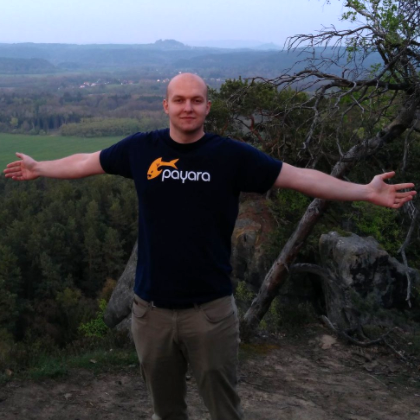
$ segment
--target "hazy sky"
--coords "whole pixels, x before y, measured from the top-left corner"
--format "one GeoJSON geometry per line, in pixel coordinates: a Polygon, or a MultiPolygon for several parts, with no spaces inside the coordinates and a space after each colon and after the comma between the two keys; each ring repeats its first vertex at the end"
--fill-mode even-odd
{"type": "Polygon", "coordinates": [[[324,0],[148,0],[18,0],[12,1],[0,0],[0,42],[90,43],[150,43],[160,39],[174,39],[194,46],[194,41],[215,40],[252,40],[282,44],[287,36],[315,31],[323,25],[328,26],[332,24],[344,26],[339,20],[343,7],[344,0],[332,0],[330,5],[324,0]]]}

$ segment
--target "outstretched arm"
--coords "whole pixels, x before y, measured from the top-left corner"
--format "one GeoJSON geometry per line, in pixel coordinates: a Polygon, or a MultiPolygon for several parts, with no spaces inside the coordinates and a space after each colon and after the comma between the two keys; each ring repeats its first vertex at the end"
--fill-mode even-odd
{"type": "Polygon", "coordinates": [[[100,151],[89,154],[77,154],[60,159],[51,161],[36,161],[29,156],[21,153],[16,153],[20,160],[9,163],[4,171],[6,178],[12,178],[13,180],[20,181],[32,180],[41,177],[69,179],[81,178],[97,174],[101,174],[105,173],[100,163],[99,157],[100,151]]]}
{"type": "Polygon", "coordinates": [[[383,181],[393,177],[396,173],[390,172],[375,176],[369,184],[364,185],[347,182],[318,171],[310,169],[299,168],[283,163],[282,169],[274,185],[276,188],[284,188],[297,190],[309,196],[328,200],[349,201],[367,201],[377,205],[393,208],[399,208],[406,202],[411,200],[417,191],[399,192],[402,190],[414,188],[414,184],[408,183],[392,185],[383,181]]]}

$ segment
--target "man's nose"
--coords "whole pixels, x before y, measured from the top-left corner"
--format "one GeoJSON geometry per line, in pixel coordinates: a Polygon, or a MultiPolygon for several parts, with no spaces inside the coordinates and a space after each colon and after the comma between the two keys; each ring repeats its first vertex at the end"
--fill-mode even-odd
{"type": "Polygon", "coordinates": [[[192,109],[192,104],[190,100],[186,100],[185,103],[184,110],[189,112],[192,111],[193,107],[192,109]]]}

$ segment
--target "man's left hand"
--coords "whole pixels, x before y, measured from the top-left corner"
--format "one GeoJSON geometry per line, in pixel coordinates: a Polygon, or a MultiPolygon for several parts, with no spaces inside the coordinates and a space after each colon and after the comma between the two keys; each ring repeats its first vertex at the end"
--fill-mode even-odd
{"type": "Polygon", "coordinates": [[[413,183],[404,183],[394,185],[385,183],[385,180],[392,178],[395,174],[395,172],[389,172],[375,176],[371,182],[367,186],[369,189],[369,197],[368,201],[374,204],[396,209],[401,207],[405,203],[411,200],[416,195],[416,191],[413,190],[409,191],[400,191],[403,190],[415,188],[413,183]]]}

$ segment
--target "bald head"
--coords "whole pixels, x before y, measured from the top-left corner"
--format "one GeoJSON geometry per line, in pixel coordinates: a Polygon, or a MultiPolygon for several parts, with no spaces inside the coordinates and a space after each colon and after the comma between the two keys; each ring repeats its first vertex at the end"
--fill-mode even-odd
{"type": "Polygon", "coordinates": [[[166,99],[167,101],[172,93],[180,86],[186,88],[190,87],[194,89],[202,89],[202,93],[206,100],[208,100],[208,88],[206,84],[202,78],[194,74],[190,73],[182,73],[172,78],[167,86],[166,93],[166,99]]]}
{"type": "Polygon", "coordinates": [[[165,112],[169,117],[169,121],[170,135],[172,139],[180,143],[189,143],[199,140],[204,134],[204,125],[205,119],[209,112],[211,107],[211,103],[208,99],[208,91],[207,86],[203,79],[196,75],[189,73],[184,73],[178,75],[171,80],[167,87],[166,97],[163,102],[163,107],[165,112]]]}

